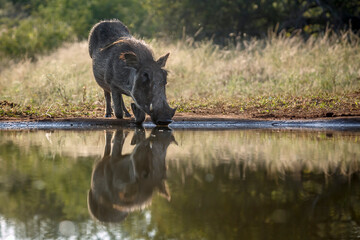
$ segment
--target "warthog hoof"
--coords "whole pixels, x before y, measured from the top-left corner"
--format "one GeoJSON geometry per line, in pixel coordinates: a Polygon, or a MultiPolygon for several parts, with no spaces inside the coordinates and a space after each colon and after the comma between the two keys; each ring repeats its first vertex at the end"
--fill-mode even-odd
{"type": "Polygon", "coordinates": [[[156,121],[156,125],[161,126],[166,126],[170,124],[171,122],[172,124],[172,120],[170,119],[164,119],[162,120],[158,120],[156,121]]]}
{"type": "Polygon", "coordinates": [[[131,115],[125,108],[124,112],[126,117],[131,117],[131,115]]]}

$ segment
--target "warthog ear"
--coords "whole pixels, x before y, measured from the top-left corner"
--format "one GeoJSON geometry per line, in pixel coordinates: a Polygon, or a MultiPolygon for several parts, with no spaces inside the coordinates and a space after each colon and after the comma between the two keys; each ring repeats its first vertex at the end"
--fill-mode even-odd
{"type": "Polygon", "coordinates": [[[165,67],[165,65],[170,53],[167,53],[167,54],[161,57],[157,60],[157,62],[160,66],[161,67],[165,67]]]}
{"type": "Polygon", "coordinates": [[[125,62],[128,67],[132,67],[137,69],[138,65],[138,60],[136,54],[133,52],[124,52],[126,53],[122,53],[119,57],[121,60],[125,61],[125,62]]]}

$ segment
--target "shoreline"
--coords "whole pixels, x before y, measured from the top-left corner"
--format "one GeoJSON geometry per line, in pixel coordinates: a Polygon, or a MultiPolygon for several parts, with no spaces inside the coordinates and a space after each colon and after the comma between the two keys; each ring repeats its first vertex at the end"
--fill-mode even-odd
{"type": "MultiPolygon", "coordinates": [[[[174,121],[168,126],[173,129],[310,129],[356,131],[360,131],[360,116],[322,118],[300,119],[285,119],[245,118],[235,115],[207,115],[188,114],[180,116],[178,115],[173,118],[174,121]]],[[[0,119],[0,130],[25,130],[29,129],[38,130],[56,129],[83,130],[108,129],[115,128],[133,128],[138,126],[133,123],[133,118],[120,119],[110,118],[55,118],[51,119],[0,119]]],[[[144,128],[152,128],[156,126],[147,118],[143,125],[144,128]]]]}

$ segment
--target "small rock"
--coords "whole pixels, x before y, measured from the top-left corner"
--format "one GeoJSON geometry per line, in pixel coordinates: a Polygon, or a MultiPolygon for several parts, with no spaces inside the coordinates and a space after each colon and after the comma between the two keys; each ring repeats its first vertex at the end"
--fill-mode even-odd
{"type": "Polygon", "coordinates": [[[328,114],[327,112],[325,116],[328,117],[333,117],[334,115],[334,113],[332,112],[328,112],[328,114]]]}
{"type": "Polygon", "coordinates": [[[72,221],[64,220],[66,221],[61,221],[59,225],[59,232],[64,236],[69,237],[75,235],[76,235],[76,229],[75,225],[72,221]]]}

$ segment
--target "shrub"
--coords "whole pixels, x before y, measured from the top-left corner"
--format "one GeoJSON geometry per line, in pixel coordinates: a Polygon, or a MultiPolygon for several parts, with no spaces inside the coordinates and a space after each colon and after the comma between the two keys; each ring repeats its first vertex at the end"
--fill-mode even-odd
{"type": "Polygon", "coordinates": [[[18,25],[10,29],[6,29],[0,36],[0,57],[9,57],[17,59],[23,58],[24,56],[34,60],[37,54],[43,54],[49,52],[49,51],[58,47],[66,40],[72,40],[74,35],[71,27],[62,22],[57,21],[51,22],[46,22],[38,18],[26,18],[28,19],[21,20],[18,25]]]}

